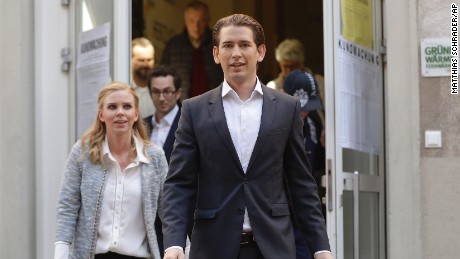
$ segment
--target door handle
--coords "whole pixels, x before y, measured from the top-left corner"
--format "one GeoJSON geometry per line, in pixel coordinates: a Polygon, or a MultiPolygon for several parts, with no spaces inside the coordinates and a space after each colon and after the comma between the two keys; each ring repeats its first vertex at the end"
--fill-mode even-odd
{"type": "Polygon", "coordinates": [[[333,199],[332,194],[333,196],[332,187],[332,159],[327,159],[326,178],[326,193],[327,205],[327,209],[329,212],[333,211],[333,199]]]}
{"type": "Polygon", "coordinates": [[[355,171],[353,175],[353,221],[354,227],[353,225],[354,231],[353,229],[354,235],[354,257],[355,259],[359,259],[359,207],[359,175],[358,171],[355,171]]]}

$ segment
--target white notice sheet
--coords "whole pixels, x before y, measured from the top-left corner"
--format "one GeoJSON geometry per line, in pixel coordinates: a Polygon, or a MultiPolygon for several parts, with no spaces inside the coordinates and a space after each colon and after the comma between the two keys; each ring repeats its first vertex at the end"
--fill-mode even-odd
{"type": "Polygon", "coordinates": [[[342,147],[374,154],[379,154],[382,150],[381,142],[383,115],[382,107],[383,93],[381,75],[381,62],[379,53],[368,49],[354,43],[348,41],[343,38],[339,38],[338,51],[338,79],[335,84],[340,90],[340,119],[340,142],[342,147]]]}
{"type": "Polygon", "coordinates": [[[77,62],[77,81],[76,90],[77,98],[76,102],[77,122],[77,138],[80,138],[83,133],[90,127],[96,115],[97,107],[97,95],[100,89],[110,82],[110,23],[106,23],[91,30],[80,33],[79,40],[77,62]]]}

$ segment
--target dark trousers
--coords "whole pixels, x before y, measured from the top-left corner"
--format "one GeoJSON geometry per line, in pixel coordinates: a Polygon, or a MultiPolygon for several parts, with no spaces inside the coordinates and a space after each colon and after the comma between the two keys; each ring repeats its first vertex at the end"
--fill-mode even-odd
{"type": "Polygon", "coordinates": [[[97,254],[95,255],[95,259],[140,259],[142,258],[130,256],[119,254],[112,252],[107,252],[109,253],[101,254],[97,254]]]}
{"type": "Polygon", "coordinates": [[[238,259],[264,259],[264,258],[259,249],[257,245],[257,242],[252,242],[252,243],[241,245],[240,248],[238,255],[238,259]]]}

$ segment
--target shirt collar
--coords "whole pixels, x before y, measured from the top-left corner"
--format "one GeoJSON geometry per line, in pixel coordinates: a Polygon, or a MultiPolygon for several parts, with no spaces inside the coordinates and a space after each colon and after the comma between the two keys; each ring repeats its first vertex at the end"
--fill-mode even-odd
{"type": "MultiPolygon", "coordinates": [[[[234,92],[236,95],[236,93],[231,87],[225,79],[224,80],[222,90],[222,97],[224,97],[230,93],[230,92],[234,92]]],[[[255,92],[257,92],[261,95],[263,95],[263,93],[262,89],[261,84],[258,78],[257,77],[256,85],[254,90],[251,96],[253,96],[255,92]]]]}
{"type": "Polygon", "coordinates": [[[166,122],[169,127],[173,123],[179,109],[178,105],[176,104],[173,109],[169,112],[161,119],[159,123],[157,123],[155,117],[155,113],[152,117],[152,125],[156,126],[161,123],[162,120],[166,121],[166,122]]]}
{"type": "MultiPolygon", "coordinates": [[[[143,142],[142,142],[135,136],[133,136],[134,141],[135,143],[136,153],[136,157],[134,161],[134,163],[136,163],[137,165],[138,162],[149,163],[149,161],[146,157],[143,152],[144,148],[143,142]]],[[[102,154],[103,156],[107,155],[111,160],[116,161],[114,157],[113,157],[111,153],[108,145],[107,136],[105,136],[105,139],[102,145],[102,154]]]]}

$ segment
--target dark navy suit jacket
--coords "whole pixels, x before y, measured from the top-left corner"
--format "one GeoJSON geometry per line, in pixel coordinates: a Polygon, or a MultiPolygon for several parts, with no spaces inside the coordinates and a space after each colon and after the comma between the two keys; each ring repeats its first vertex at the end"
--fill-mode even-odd
{"type": "Polygon", "coordinates": [[[262,85],[263,103],[260,129],[246,173],[244,173],[230,135],[224,111],[221,93],[222,85],[202,95],[184,100],[167,178],[165,182],[162,201],[164,247],[177,246],[185,247],[185,243],[189,218],[194,218],[190,259],[214,258],[227,259],[237,258],[240,247],[245,207],[247,209],[253,233],[258,246],[265,259],[296,259],[296,250],[291,216],[295,218],[311,252],[330,249],[316,184],[309,170],[304,144],[299,100],[293,97],[262,85]],[[284,178],[292,198],[293,216],[290,212],[290,198],[283,184],[284,178]],[[193,206],[186,206],[195,199],[193,206]]]}
{"type": "MultiPolygon", "coordinates": [[[[172,152],[175,139],[175,131],[177,130],[180,113],[180,106],[179,110],[172,124],[169,132],[163,147],[168,164],[170,161],[170,157],[172,152]]],[[[163,239],[162,228],[162,224],[159,216],[157,215],[155,222],[155,228],[158,240],[161,257],[163,257],[164,253],[163,239]]],[[[153,114],[143,119],[146,126],[149,138],[153,129],[152,120],[153,114]]]]}
{"type": "MultiPolygon", "coordinates": [[[[175,139],[175,133],[178,127],[178,123],[181,112],[179,107],[179,110],[177,114],[174,119],[167,137],[163,146],[163,148],[168,163],[168,165],[170,161],[170,157],[172,152],[175,139]]],[[[153,129],[152,120],[153,115],[144,118],[144,122],[147,128],[149,139],[153,129]]]]}

